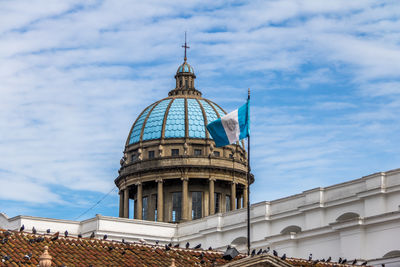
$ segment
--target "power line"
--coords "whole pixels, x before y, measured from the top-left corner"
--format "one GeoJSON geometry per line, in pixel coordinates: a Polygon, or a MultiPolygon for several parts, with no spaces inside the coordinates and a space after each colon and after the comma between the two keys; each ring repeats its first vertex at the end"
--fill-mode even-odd
{"type": "Polygon", "coordinates": [[[109,195],[116,189],[115,185],[111,190],[98,201],[91,207],[84,212],[73,220],[77,220],[81,217],[87,213],[95,207],[100,203],[109,195]]]}

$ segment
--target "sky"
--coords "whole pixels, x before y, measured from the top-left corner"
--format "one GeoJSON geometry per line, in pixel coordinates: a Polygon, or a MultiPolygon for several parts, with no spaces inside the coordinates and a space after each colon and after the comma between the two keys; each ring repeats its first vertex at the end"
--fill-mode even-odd
{"type": "Polygon", "coordinates": [[[196,86],[206,98],[220,104],[228,113],[243,104],[247,97],[247,88],[251,88],[251,166],[256,179],[251,189],[251,203],[277,199],[317,187],[323,187],[400,167],[400,116],[400,1],[346,0],[324,1],[315,0],[225,1],[148,1],[0,0],[0,211],[10,216],[25,215],[75,220],[90,218],[96,214],[118,216],[118,196],[114,181],[118,174],[119,163],[129,131],[136,118],[145,107],[166,96],[175,85],[174,75],[183,58],[184,31],[188,32],[188,60],[197,75],[196,86]]]}

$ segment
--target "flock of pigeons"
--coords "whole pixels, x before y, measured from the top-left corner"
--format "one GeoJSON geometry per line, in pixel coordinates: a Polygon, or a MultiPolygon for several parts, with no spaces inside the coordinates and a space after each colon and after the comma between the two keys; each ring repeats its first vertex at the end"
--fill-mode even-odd
{"type": "MultiPolygon", "coordinates": [[[[255,255],[268,254],[270,250],[270,247],[267,247],[267,249],[259,249],[257,253],[256,250],[257,249],[253,249],[251,253],[251,257],[254,257],[255,255]]],[[[326,259],[315,259],[313,260],[312,255],[311,253],[308,258],[308,261],[313,261],[313,264],[314,265],[318,263],[319,262],[327,262],[327,263],[331,262],[332,258],[330,256],[326,259]]],[[[359,260],[355,259],[350,263],[347,259],[343,259],[340,257],[339,256],[338,263],[341,264],[356,265],[358,261],[359,260]]],[[[280,257],[283,261],[284,260],[287,258],[286,253],[285,253],[280,257]]],[[[272,252],[274,256],[279,257],[278,253],[276,250],[272,250],[274,251],[272,252]]],[[[367,265],[367,261],[363,261],[360,266],[365,266],[367,265]]],[[[384,264],[382,264],[382,267],[384,267],[384,264]]]]}
{"type": "MultiPolygon", "coordinates": [[[[254,257],[255,255],[268,254],[270,251],[270,247],[267,247],[267,249],[262,249],[262,248],[257,251],[254,248],[251,253],[251,257],[254,257]]],[[[319,262],[331,262],[332,258],[330,256],[326,259],[313,259],[311,253],[308,258],[309,261],[313,261],[313,266],[319,262]]],[[[339,264],[345,264],[356,265],[359,260],[355,259],[351,262],[346,259],[339,258],[338,261],[339,264]]],[[[11,234],[10,230],[3,233],[5,237],[0,241],[1,244],[4,244],[8,242],[8,238],[11,234]]],[[[30,243],[43,242],[45,239],[42,236],[27,240],[30,243]]],[[[170,243],[165,245],[165,250],[168,251],[172,248],[180,248],[179,243],[174,245],[170,243]]],[[[59,237],[60,232],[55,232],[51,237],[50,240],[55,242],[59,237]]],[[[2,262],[10,261],[11,257],[7,255],[2,256],[2,262]]],[[[24,255],[24,259],[29,261],[32,257],[32,253],[24,255]]],[[[204,253],[203,251],[199,257],[201,259],[201,263],[204,263],[204,253]]],[[[272,253],[275,257],[279,257],[277,250],[273,250],[272,253]]],[[[199,245],[194,246],[193,249],[201,249],[201,244],[197,244],[199,245]]],[[[19,232],[23,232],[25,229],[24,225],[22,225],[19,230],[19,232]]],[[[186,250],[190,248],[190,244],[188,241],[185,245],[186,250]]],[[[32,233],[36,235],[37,231],[34,226],[32,229],[32,233]]],[[[288,257],[284,253],[280,258],[284,260],[288,257]]],[[[143,238],[138,241],[143,244],[146,244],[146,242],[143,238]]],[[[90,236],[91,239],[95,238],[95,234],[93,231],[90,236]]],[[[64,233],[64,237],[68,237],[69,234],[67,230],[64,233]]],[[[367,266],[367,261],[365,261],[359,266],[367,266]]],[[[108,237],[106,233],[103,237],[103,240],[107,240],[108,237]]],[[[50,234],[51,230],[47,228],[46,233],[50,234]]],[[[82,234],[78,234],[78,238],[82,238],[82,234]]],[[[126,243],[124,239],[122,239],[122,243],[126,243]]],[[[158,245],[160,241],[156,241],[156,245],[158,245]]],[[[211,246],[207,250],[212,250],[211,246]]],[[[382,267],[386,265],[382,264],[382,267]]],[[[228,245],[228,250],[230,247],[228,245]]]]}

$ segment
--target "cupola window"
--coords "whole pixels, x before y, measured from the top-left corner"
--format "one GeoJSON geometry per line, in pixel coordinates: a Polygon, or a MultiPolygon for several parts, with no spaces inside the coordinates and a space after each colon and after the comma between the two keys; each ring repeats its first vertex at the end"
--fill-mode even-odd
{"type": "Polygon", "coordinates": [[[230,211],[231,209],[231,199],[230,195],[226,195],[225,199],[226,205],[226,212],[230,211]]]}
{"type": "Polygon", "coordinates": [[[221,212],[220,209],[221,194],[219,193],[214,193],[215,203],[215,213],[221,212]]]}
{"type": "Polygon", "coordinates": [[[155,152],[153,149],[152,151],[148,151],[148,157],[149,159],[153,159],[155,156],[155,152]]]}
{"type": "Polygon", "coordinates": [[[201,156],[202,154],[202,150],[200,149],[194,149],[194,155],[197,156],[201,156]]]}
{"type": "Polygon", "coordinates": [[[216,157],[220,157],[220,152],[218,151],[213,151],[213,155],[216,157]]]}
{"type": "Polygon", "coordinates": [[[171,156],[179,156],[179,149],[172,149],[171,152],[171,156]]]}
{"type": "Polygon", "coordinates": [[[202,217],[202,192],[192,192],[192,219],[198,219],[202,217]]]}
{"type": "Polygon", "coordinates": [[[172,221],[175,222],[179,222],[181,218],[181,209],[182,193],[180,192],[175,192],[173,193],[172,194],[172,221]]]}

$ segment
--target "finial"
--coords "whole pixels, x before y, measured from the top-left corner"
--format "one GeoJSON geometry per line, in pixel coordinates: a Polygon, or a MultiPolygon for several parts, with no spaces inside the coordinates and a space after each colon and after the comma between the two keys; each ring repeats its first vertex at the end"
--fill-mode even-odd
{"type": "Polygon", "coordinates": [[[184,52],[184,60],[186,63],[187,59],[187,49],[191,47],[187,46],[187,43],[186,36],[187,38],[186,34],[186,30],[185,32],[185,43],[182,47],[185,49],[184,52]]]}
{"type": "Polygon", "coordinates": [[[48,246],[45,246],[44,249],[44,253],[40,256],[39,261],[39,266],[42,267],[50,267],[52,264],[52,258],[48,252],[48,246]]]}

